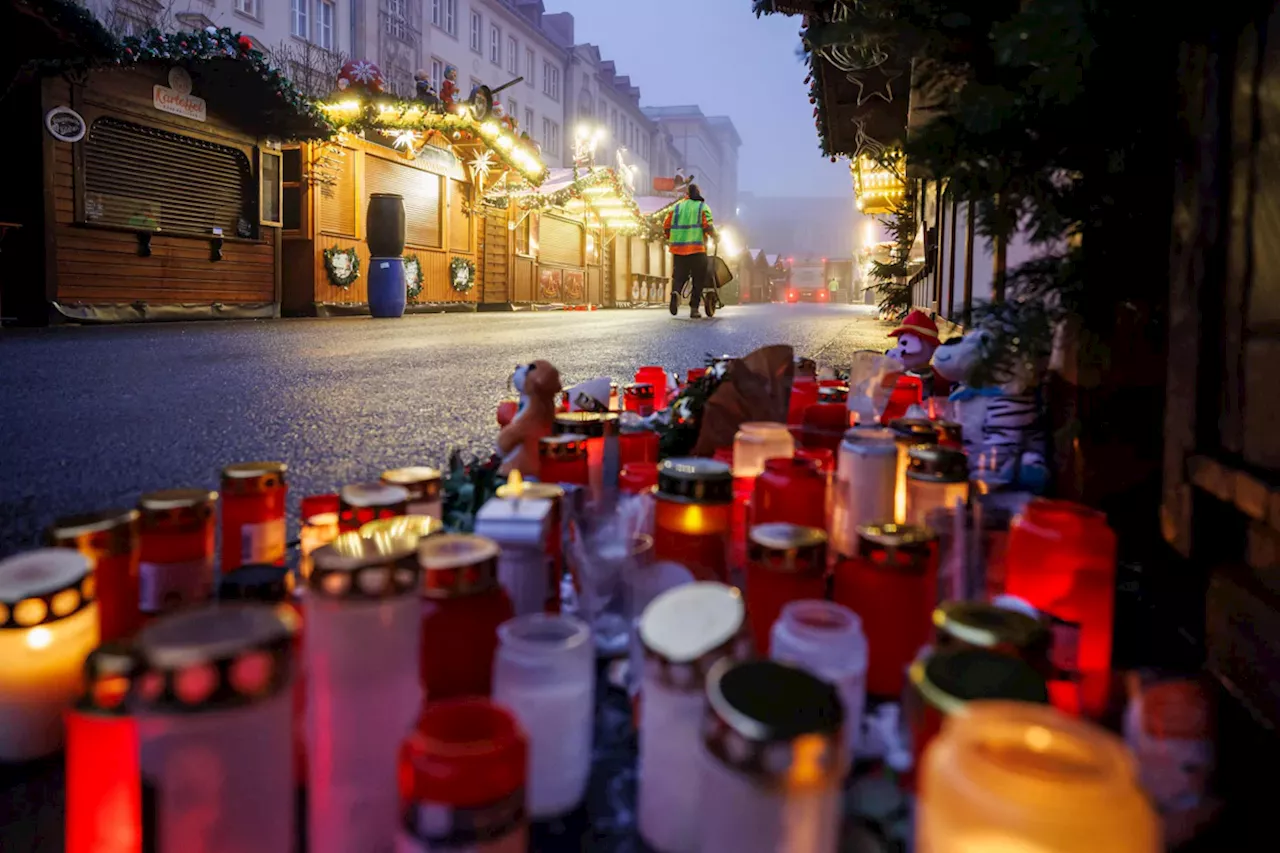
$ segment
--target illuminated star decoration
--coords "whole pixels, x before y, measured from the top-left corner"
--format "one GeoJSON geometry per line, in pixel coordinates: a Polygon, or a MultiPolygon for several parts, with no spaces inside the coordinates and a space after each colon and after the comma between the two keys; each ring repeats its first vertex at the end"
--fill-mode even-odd
{"type": "Polygon", "coordinates": [[[857,106],[861,106],[874,98],[880,98],[886,103],[891,103],[893,99],[892,83],[902,75],[901,71],[892,72],[882,71],[884,78],[883,90],[877,88],[868,93],[866,82],[850,73],[847,78],[858,87],[857,106]]]}
{"type": "Polygon", "coordinates": [[[419,140],[419,134],[415,131],[409,130],[399,131],[394,140],[394,146],[407,152],[412,155],[415,147],[419,140]]]}
{"type": "Polygon", "coordinates": [[[469,165],[474,181],[478,187],[483,187],[485,180],[492,169],[493,165],[493,152],[486,149],[477,153],[470,162],[469,165]]]}

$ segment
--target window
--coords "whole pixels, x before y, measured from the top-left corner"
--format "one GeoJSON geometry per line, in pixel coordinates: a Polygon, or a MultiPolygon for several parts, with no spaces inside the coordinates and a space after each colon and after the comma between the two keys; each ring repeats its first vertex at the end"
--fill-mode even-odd
{"type": "Polygon", "coordinates": [[[560,98],[560,69],[549,61],[544,60],[543,71],[543,92],[552,99],[558,101],[560,98]]]}
{"type": "Polygon", "coordinates": [[[501,66],[502,62],[502,36],[501,29],[496,25],[491,24],[490,31],[490,44],[489,53],[490,61],[495,64],[501,66]]]}
{"type": "Polygon", "coordinates": [[[519,119],[519,106],[517,100],[513,98],[507,100],[507,102],[504,108],[507,115],[517,122],[519,119]]]}
{"type": "Polygon", "coordinates": [[[283,190],[282,167],[282,155],[280,151],[259,149],[260,224],[278,227],[282,225],[283,190]]]}
{"type": "Polygon", "coordinates": [[[401,41],[408,43],[412,42],[412,32],[408,24],[408,15],[407,0],[386,0],[386,11],[383,17],[385,30],[387,34],[401,41]]]}
{"type": "Polygon", "coordinates": [[[527,107],[524,112],[524,131],[532,136],[535,124],[535,115],[533,109],[527,107]]]}
{"type": "Polygon", "coordinates": [[[434,91],[438,93],[441,90],[444,78],[444,74],[445,62],[439,58],[433,57],[430,64],[431,85],[434,91]]]}
{"type": "Polygon", "coordinates": [[[523,255],[527,255],[531,254],[531,243],[533,214],[530,213],[525,215],[517,225],[515,230],[516,236],[516,253],[523,255]]]}
{"type": "Polygon", "coordinates": [[[543,122],[543,146],[546,153],[551,156],[558,156],[560,143],[560,128],[558,124],[550,119],[544,117],[543,122]]]}
{"type": "Polygon", "coordinates": [[[309,26],[307,5],[310,0],[291,0],[291,34],[298,37],[305,39],[309,37],[309,26]]]}
{"type": "Polygon", "coordinates": [[[326,50],[334,50],[334,34],[335,4],[330,0],[317,0],[316,7],[316,26],[315,41],[318,46],[326,50]]]}
{"type": "Polygon", "coordinates": [[[456,22],[457,0],[431,0],[431,24],[443,30],[450,35],[456,36],[456,22]]]}
{"type": "Polygon", "coordinates": [[[518,76],[519,60],[518,43],[516,37],[508,37],[507,46],[507,72],[514,76],[518,76]]]}
{"type": "Polygon", "coordinates": [[[477,53],[482,53],[482,34],[483,28],[482,17],[480,13],[473,11],[470,18],[470,49],[477,53]]]}
{"type": "Polygon", "coordinates": [[[525,79],[526,84],[532,87],[535,83],[536,58],[535,51],[531,48],[526,48],[525,57],[525,79]]]}
{"type": "Polygon", "coordinates": [[[234,8],[236,12],[255,18],[259,16],[258,7],[258,0],[235,0],[234,8]]]}

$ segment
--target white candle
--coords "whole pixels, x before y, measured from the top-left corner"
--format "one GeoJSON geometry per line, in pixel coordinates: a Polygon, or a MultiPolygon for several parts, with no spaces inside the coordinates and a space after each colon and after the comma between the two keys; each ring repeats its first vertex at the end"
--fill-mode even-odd
{"type": "Polygon", "coordinates": [[[55,753],[63,744],[62,716],[82,692],[84,662],[98,641],[99,626],[93,576],[87,557],[67,549],[41,549],[0,561],[0,762],[21,762],[55,753]]]}
{"type": "Polygon", "coordinates": [[[839,452],[830,530],[833,549],[836,553],[848,556],[856,552],[858,526],[891,522],[894,518],[897,475],[898,449],[889,430],[856,428],[847,432],[839,452]]]}
{"type": "Polygon", "coordinates": [[[508,498],[497,497],[487,502],[476,515],[475,534],[493,540],[501,548],[498,567],[499,582],[506,589],[518,616],[543,612],[548,598],[549,571],[548,536],[554,504],[552,500],[537,498],[508,498]]]}

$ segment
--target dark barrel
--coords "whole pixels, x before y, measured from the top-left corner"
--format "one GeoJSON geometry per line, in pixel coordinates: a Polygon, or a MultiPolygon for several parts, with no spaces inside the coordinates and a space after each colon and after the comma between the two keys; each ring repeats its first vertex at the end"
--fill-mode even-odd
{"type": "Polygon", "coordinates": [[[367,212],[366,227],[367,241],[371,257],[402,257],[405,246],[406,220],[403,197],[397,194],[375,193],[370,196],[367,212]]]}

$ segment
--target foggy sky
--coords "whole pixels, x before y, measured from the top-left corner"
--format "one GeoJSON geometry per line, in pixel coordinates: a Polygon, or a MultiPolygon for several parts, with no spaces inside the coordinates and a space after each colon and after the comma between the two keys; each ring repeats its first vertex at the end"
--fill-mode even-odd
{"type": "Polygon", "coordinates": [[[751,0],[544,0],[547,12],[569,11],[575,18],[576,42],[597,44],[605,60],[615,60],[619,75],[628,75],[640,89],[642,106],[698,104],[706,114],[729,114],[744,142],[740,154],[740,189],[765,196],[798,195],[849,197],[852,192],[847,160],[833,164],[821,156],[804,78],[807,68],[798,57],[800,18],[769,16],[757,20],[751,11],[751,0]]]}

